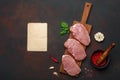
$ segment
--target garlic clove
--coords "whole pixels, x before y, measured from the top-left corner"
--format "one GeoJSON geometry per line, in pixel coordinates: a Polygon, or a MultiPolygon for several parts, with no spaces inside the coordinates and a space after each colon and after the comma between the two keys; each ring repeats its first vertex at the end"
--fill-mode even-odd
{"type": "Polygon", "coordinates": [[[54,66],[50,66],[49,69],[52,70],[56,68],[54,66]]]}
{"type": "Polygon", "coordinates": [[[53,75],[58,76],[58,73],[57,72],[53,72],[53,75]]]}

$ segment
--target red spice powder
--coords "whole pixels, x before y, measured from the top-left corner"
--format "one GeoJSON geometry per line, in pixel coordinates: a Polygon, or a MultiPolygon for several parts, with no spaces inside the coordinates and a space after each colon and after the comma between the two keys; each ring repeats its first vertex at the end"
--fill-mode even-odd
{"type": "Polygon", "coordinates": [[[92,63],[96,66],[100,67],[104,66],[107,62],[105,59],[101,64],[98,65],[96,62],[103,53],[104,52],[99,51],[98,52],[92,55],[92,63]]]}

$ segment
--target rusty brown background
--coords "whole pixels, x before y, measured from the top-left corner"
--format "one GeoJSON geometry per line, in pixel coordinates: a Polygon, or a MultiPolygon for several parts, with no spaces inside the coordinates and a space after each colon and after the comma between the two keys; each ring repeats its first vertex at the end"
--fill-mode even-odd
{"type": "Polygon", "coordinates": [[[120,80],[120,29],[120,1],[118,0],[1,0],[0,3],[0,80],[115,80],[120,80]],[[61,37],[59,33],[60,31],[60,22],[63,21],[67,22],[70,26],[72,25],[72,21],[74,20],[78,20],[80,21],[85,3],[86,1],[90,2],[93,4],[89,18],[87,23],[91,24],[93,26],[92,31],[90,35],[92,40],[91,43],[87,49],[87,57],[84,61],[82,65],[82,72],[78,78],[68,77],[70,76],[64,75],[59,73],[60,78],[58,78],[52,75],[52,71],[57,71],[58,73],[59,69],[60,63],[58,64],[50,60],[49,56],[50,54],[57,58],[61,63],[61,57],[63,55],[64,51],[64,47],[63,45],[65,41],[68,37],[68,35],[62,36],[61,37]],[[27,37],[27,23],[29,22],[47,22],[48,24],[48,51],[44,53],[42,52],[28,52],[26,51],[27,37]],[[106,49],[112,42],[116,42],[116,46],[110,53],[111,62],[108,68],[104,70],[100,71],[97,70],[92,67],[90,63],[90,57],[93,52],[98,49],[106,49]],[[98,43],[94,40],[93,35],[99,31],[105,34],[105,38],[104,42],[100,43],[98,43]],[[55,70],[49,70],[49,66],[55,66],[55,70]]]}

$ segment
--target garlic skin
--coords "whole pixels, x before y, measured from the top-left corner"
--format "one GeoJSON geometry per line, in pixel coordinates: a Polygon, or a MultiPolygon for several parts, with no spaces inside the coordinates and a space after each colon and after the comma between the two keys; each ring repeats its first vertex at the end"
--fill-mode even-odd
{"type": "Polygon", "coordinates": [[[94,39],[98,42],[102,42],[104,39],[105,38],[103,33],[99,32],[98,32],[94,34],[94,39]]]}

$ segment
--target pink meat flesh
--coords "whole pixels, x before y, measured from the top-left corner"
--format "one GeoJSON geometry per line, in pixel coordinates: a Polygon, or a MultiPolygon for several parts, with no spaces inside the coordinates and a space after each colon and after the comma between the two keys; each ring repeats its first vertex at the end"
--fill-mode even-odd
{"type": "Polygon", "coordinates": [[[64,44],[64,45],[67,49],[68,52],[73,55],[75,59],[79,61],[84,59],[86,57],[86,53],[84,48],[83,47],[80,43],[80,42],[74,39],[68,39],[64,44]]]}
{"type": "Polygon", "coordinates": [[[75,24],[74,25],[70,27],[70,32],[71,32],[73,37],[86,46],[89,45],[90,41],[90,37],[88,32],[84,25],[79,23],[75,24]]]}
{"type": "Polygon", "coordinates": [[[69,55],[63,55],[62,58],[62,62],[64,70],[70,75],[73,76],[75,76],[81,72],[81,71],[80,67],[76,64],[75,60],[69,55]]]}

